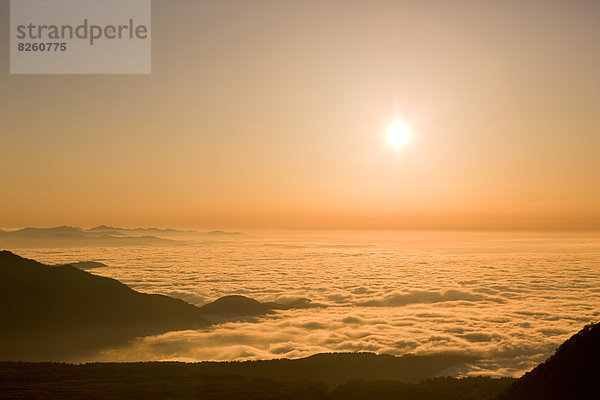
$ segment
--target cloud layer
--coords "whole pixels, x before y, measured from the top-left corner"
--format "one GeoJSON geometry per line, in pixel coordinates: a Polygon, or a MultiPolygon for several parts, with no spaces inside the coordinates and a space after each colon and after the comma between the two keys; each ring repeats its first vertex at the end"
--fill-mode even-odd
{"type": "Polygon", "coordinates": [[[370,351],[389,354],[459,352],[480,357],[481,361],[446,371],[454,375],[474,374],[517,375],[548,357],[560,343],[587,323],[600,319],[600,240],[594,237],[517,237],[503,234],[433,238],[354,236],[348,234],[316,238],[306,234],[287,238],[262,236],[220,241],[200,242],[193,246],[172,248],[116,248],[109,252],[101,248],[21,251],[22,255],[53,263],[84,260],[102,261],[110,266],[93,272],[121,280],[137,290],[173,295],[199,305],[225,295],[242,294],[263,301],[287,302],[304,296],[327,306],[323,308],[282,311],[254,322],[225,323],[206,330],[173,332],[158,336],[137,339],[125,348],[107,350],[95,357],[99,360],[233,360],[306,356],[314,353],[334,351],[370,351]]]}

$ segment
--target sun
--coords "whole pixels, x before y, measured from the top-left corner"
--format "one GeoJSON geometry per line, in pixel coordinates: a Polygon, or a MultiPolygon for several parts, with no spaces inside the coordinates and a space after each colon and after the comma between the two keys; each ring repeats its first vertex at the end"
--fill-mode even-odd
{"type": "Polygon", "coordinates": [[[404,122],[400,120],[395,120],[388,125],[385,132],[386,138],[389,145],[396,149],[400,149],[406,147],[409,143],[413,135],[412,131],[409,125],[404,122]]]}

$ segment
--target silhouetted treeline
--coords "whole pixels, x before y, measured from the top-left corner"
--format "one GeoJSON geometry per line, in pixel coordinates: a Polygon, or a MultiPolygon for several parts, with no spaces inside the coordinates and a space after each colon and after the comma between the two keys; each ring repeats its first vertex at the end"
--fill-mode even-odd
{"type": "MultiPolygon", "coordinates": [[[[387,399],[406,400],[490,400],[511,383],[513,379],[471,378],[462,379],[448,378],[437,378],[411,384],[394,381],[352,381],[341,385],[330,391],[324,383],[291,378],[286,380],[259,378],[227,373],[214,369],[214,363],[191,364],[181,363],[102,363],[78,365],[51,363],[6,363],[0,363],[0,398],[6,399],[179,399],[234,400],[238,399],[325,400],[383,400],[387,399]]],[[[268,365],[274,370],[279,369],[279,364],[266,362],[263,366],[268,365]]]]}
{"type": "Polygon", "coordinates": [[[379,400],[463,400],[492,399],[513,382],[514,378],[471,377],[460,379],[448,377],[442,377],[425,380],[417,384],[404,383],[396,381],[352,381],[337,387],[331,394],[331,398],[337,400],[364,400],[368,399],[379,400]]]}
{"type": "Polygon", "coordinates": [[[199,373],[213,375],[227,375],[232,374],[245,376],[253,378],[266,378],[278,380],[298,380],[323,382],[329,386],[333,387],[352,380],[395,380],[415,383],[434,376],[450,366],[463,362],[472,361],[472,357],[449,354],[437,354],[424,356],[408,355],[398,357],[390,355],[379,355],[372,353],[323,353],[299,359],[286,359],[264,360],[237,362],[205,362],[194,364],[199,373]]]}
{"type": "Polygon", "coordinates": [[[332,388],[349,381],[368,380],[392,380],[413,383],[432,377],[452,365],[469,360],[465,357],[444,354],[424,356],[407,355],[399,357],[388,355],[378,355],[371,353],[323,353],[299,359],[285,359],[232,362],[168,363],[88,363],[83,370],[68,364],[54,363],[40,363],[36,364],[20,363],[4,363],[4,367],[14,368],[26,374],[29,368],[36,368],[43,374],[63,373],[70,371],[91,376],[95,373],[110,375],[113,370],[136,371],[141,374],[159,375],[163,373],[181,373],[199,376],[230,376],[234,375],[252,378],[270,379],[278,381],[308,381],[321,382],[332,388]]]}

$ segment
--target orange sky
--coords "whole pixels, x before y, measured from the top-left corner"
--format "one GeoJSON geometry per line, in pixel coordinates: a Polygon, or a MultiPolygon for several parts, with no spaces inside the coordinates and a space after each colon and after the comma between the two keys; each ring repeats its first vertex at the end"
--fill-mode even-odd
{"type": "MultiPolygon", "coordinates": [[[[352,1],[175,1],[153,1],[153,63],[151,76],[21,76],[8,74],[8,29],[0,34],[4,68],[0,76],[0,176],[3,188],[0,198],[0,227],[109,224],[129,226],[339,228],[600,228],[600,23],[600,2],[352,1]],[[397,151],[385,143],[385,126],[399,116],[411,125],[415,136],[407,147],[397,151]]],[[[0,0],[1,26],[8,26],[8,0],[0,0]]]]}

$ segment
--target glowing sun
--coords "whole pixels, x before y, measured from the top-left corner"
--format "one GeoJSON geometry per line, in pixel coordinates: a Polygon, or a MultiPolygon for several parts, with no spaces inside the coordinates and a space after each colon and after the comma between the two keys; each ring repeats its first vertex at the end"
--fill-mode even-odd
{"type": "Polygon", "coordinates": [[[409,125],[404,122],[399,120],[395,120],[388,125],[385,132],[386,138],[389,145],[396,149],[400,149],[406,147],[409,143],[413,135],[412,131],[409,125]]]}

